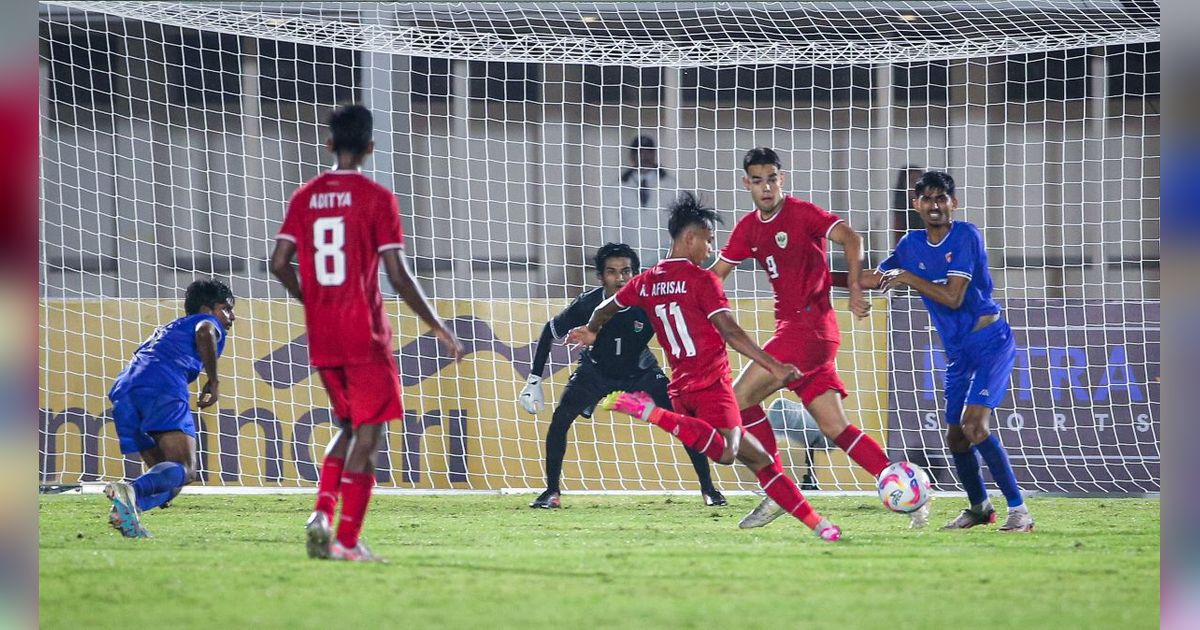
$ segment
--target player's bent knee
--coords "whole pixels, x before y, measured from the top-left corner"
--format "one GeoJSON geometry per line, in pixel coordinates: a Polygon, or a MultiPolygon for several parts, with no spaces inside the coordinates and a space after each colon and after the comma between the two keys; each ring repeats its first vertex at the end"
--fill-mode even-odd
{"type": "Polygon", "coordinates": [[[749,452],[741,454],[738,459],[752,471],[756,472],[773,464],[773,459],[766,455],[765,452],[752,450],[749,452]]]}
{"type": "Polygon", "coordinates": [[[849,421],[842,415],[828,416],[818,421],[818,426],[824,434],[832,439],[836,439],[849,425],[849,421]]]}
{"type": "Polygon", "coordinates": [[[971,444],[978,444],[987,439],[990,434],[988,427],[983,423],[964,424],[963,431],[967,441],[971,444]]]}
{"type": "Polygon", "coordinates": [[[966,436],[961,428],[952,426],[945,434],[945,438],[948,448],[954,453],[966,453],[970,451],[971,445],[971,441],[966,436]]]}
{"type": "Polygon", "coordinates": [[[736,459],[755,472],[774,464],[774,460],[752,436],[746,436],[751,439],[744,440],[739,450],[738,450],[736,459]]]}
{"type": "Polygon", "coordinates": [[[970,452],[972,443],[964,437],[957,440],[953,440],[947,439],[947,443],[950,451],[953,453],[961,454],[970,452]]]}
{"type": "Polygon", "coordinates": [[[569,410],[560,405],[552,416],[551,423],[549,429],[551,431],[559,430],[565,433],[571,427],[577,416],[571,414],[569,410]]]}

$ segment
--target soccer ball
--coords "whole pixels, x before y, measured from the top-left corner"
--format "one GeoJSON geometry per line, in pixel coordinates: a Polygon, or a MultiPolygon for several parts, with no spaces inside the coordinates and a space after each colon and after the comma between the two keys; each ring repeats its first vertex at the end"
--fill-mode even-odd
{"type": "Polygon", "coordinates": [[[885,507],[895,512],[910,513],[920,509],[932,498],[931,484],[927,475],[919,466],[907,461],[900,461],[890,464],[880,475],[877,482],[878,494],[885,507]]]}

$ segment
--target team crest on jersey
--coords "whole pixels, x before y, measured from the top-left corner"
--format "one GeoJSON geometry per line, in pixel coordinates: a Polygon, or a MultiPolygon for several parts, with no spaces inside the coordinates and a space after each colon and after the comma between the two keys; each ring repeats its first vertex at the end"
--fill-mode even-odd
{"type": "Polygon", "coordinates": [[[777,244],[781,249],[786,248],[788,241],[788,235],[785,231],[781,231],[776,233],[775,238],[777,244]]]}
{"type": "Polygon", "coordinates": [[[640,333],[644,327],[644,323],[640,321],[634,321],[633,324],[633,329],[635,333],[640,333]]]}
{"type": "Polygon", "coordinates": [[[953,255],[952,252],[947,252],[945,255],[945,259],[947,263],[951,263],[953,255]]]}

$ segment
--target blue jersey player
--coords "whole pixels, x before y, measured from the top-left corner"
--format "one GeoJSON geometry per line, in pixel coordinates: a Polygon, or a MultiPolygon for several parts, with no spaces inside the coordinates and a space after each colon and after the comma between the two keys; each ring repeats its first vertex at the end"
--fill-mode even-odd
{"type": "Polygon", "coordinates": [[[165,504],[192,480],[196,470],[197,448],[195,421],[189,404],[189,386],[203,370],[207,378],[199,393],[198,406],[203,409],[216,403],[219,396],[217,361],[224,349],[227,332],[234,322],[234,296],[226,285],[216,280],[197,280],[187,287],[184,303],[185,315],[157,329],[135,352],[133,358],[117,377],[108,393],[122,453],[139,453],[148,470],[132,482],[113,482],[106,485],[105,494],[111,500],[110,523],[126,537],[148,537],[138,513],[165,504]]]}
{"type": "Polygon", "coordinates": [[[954,181],[946,172],[928,171],[915,183],[913,205],[924,221],[926,230],[913,230],[903,237],[891,255],[881,263],[875,275],[881,289],[905,285],[919,293],[943,342],[948,359],[945,380],[945,420],[948,425],[946,437],[960,479],[972,505],[943,528],[962,529],[995,522],[997,516],[987,497],[978,456],[982,456],[1007,502],[1009,515],[999,532],[1028,532],[1035,526],[1021,494],[1005,449],[988,427],[989,416],[1005,397],[1014,363],[1015,349],[1011,328],[1001,316],[1001,308],[992,298],[993,286],[981,233],[975,225],[951,218],[958,205],[954,181]]]}

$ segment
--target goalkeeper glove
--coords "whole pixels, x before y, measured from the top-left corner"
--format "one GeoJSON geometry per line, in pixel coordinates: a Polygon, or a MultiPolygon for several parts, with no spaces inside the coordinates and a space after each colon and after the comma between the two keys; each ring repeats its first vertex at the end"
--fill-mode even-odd
{"type": "Polygon", "coordinates": [[[531,374],[528,378],[526,386],[521,391],[518,398],[518,402],[524,410],[531,414],[535,414],[541,412],[544,408],[544,399],[541,387],[542,378],[531,374]]]}

